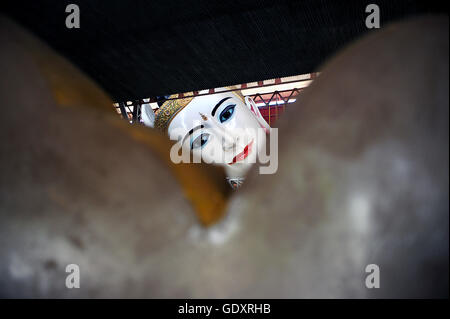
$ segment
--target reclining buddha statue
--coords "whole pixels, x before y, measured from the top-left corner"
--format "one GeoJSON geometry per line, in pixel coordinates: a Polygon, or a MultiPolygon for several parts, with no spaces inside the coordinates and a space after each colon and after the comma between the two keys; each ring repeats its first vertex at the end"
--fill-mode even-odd
{"type": "Polygon", "coordinates": [[[198,95],[186,94],[181,97],[178,93],[166,97],[158,109],[154,113],[149,104],[143,104],[142,109],[142,119],[145,125],[163,131],[172,140],[176,141],[175,146],[185,155],[195,163],[203,162],[223,166],[230,186],[235,189],[241,185],[249,168],[257,161],[258,154],[261,149],[265,149],[266,136],[270,131],[270,127],[261,115],[259,110],[254,101],[249,97],[244,97],[240,91],[234,87],[227,87],[216,93],[206,94],[208,90],[200,91],[198,95]]]}

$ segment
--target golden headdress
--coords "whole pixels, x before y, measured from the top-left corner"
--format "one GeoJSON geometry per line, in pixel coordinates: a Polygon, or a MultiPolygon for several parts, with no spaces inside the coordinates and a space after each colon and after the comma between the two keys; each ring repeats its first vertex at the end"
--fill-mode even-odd
{"type": "Polygon", "coordinates": [[[155,123],[154,127],[160,130],[165,132],[173,118],[185,107],[193,100],[194,96],[179,98],[179,94],[172,94],[161,106],[155,118],[155,123]]]}

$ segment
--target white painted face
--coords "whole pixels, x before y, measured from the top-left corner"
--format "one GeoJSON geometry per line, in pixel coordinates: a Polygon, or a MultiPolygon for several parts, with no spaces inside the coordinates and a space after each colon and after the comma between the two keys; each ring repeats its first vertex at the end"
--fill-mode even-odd
{"type": "Polygon", "coordinates": [[[257,152],[265,143],[266,138],[262,131],[268,132],[270,128],[261,115],[253,100],[246,97],[245,102],[237,95],[231,92],[226,92],[196,97],[174,117],[168,128],[169,137],[176,139],[181,143],[183,149],[191,151],[195,160],[224,166],[228,177],[244,177],[247,171],[256,160],[257,152]]]}

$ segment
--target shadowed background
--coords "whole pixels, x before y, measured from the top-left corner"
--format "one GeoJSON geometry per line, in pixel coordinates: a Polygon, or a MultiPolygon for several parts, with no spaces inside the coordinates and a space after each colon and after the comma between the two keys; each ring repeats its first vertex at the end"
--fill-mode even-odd
{"type": "MultiPolygon", "coordinates": [[[[285,0],[280,1],[266,0],[224,1],[194,0],[148,1],[122,1],[118,0],[102,1],[75,1],[62,0],[24,1],[7,1],[3,6],[5,13],[23,25],[90,76],[116,101],[132,100],[174,93],[205,89],[314,72],[327,58],[351,41],[369,32],[365,25],[366,7],[371,1],[349,0],[303,0],[299,1],[285,0]],[[72,2],[79,5],[81,14],[81,29],[69,29],[65,28],[66,6],[72,2]]],[[[379,0],[381,24],[426,13],[444,11],[444,5],[437,1],[401,0],[379,0]]]]}

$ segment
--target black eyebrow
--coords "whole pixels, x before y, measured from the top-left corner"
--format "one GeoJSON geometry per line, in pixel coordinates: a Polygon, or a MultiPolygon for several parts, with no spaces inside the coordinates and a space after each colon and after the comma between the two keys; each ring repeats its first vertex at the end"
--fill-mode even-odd
{"type": "Polygon", "coordinates": [[[213,109],[211,113],[212,116],[214,116],[217,109],[223,102],[231,98],[232,97],[227,97],[219,101],[213,109]]]}
{"type": "Polygon", "coordinates": [[[189,134],[186,134],[182,141],[181,145],[183,145],[184,142],[186,138],[190,135],[196,130],[203,128],[204,128],[204,125],[199,125],[191,129],[188,133],[189,134]]]}

